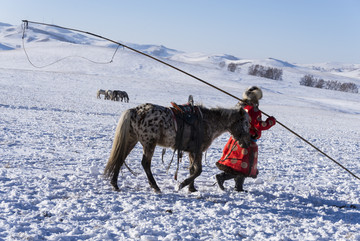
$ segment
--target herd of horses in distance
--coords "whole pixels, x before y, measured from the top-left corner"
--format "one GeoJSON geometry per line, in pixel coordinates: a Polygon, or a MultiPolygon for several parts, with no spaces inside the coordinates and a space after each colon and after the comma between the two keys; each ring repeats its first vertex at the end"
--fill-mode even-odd
{"type": "Polygon", "coordinates": [[[99,89],[97,92],[97,98],[100,99],[101,99],[101,95],[104,95],[104,99],[107,100],[119,101],[123,102],[123,101],[128,103],[129,102],[129,98],[127,93],[125,91],[115,90],[107,90],[99,89]]]}

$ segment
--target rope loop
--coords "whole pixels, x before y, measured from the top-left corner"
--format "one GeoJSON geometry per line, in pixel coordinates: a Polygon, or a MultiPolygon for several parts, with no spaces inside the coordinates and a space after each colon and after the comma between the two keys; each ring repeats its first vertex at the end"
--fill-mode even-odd
{"type": "MultiPolygon", "coordinates": [[[[26,30],[30,29],[29,28],[29,21],[25,20],[23,20],[23,24],[22,29],[23,29],[22,40],[23,49],[28,61],[33,67],[38,68],[45,68],[53,65],[66,59],[71,58],[80,58],[88,61],[95,64],[108,64],[112,63],[117,52],[119,48],[120,44],[117,44],[117,46],[110,60],[105,62],[101,62],[95,61],[85,57],[76,55],[72,55],[61,58],[53,62],[41,66],[34,64],[29,55],[25,47],[26,30]]],[[[58,26],[54,26],[52,27],[56,27],[58,26]]],[[[41,23],[36,23],[39,24],[41,23]]]]}

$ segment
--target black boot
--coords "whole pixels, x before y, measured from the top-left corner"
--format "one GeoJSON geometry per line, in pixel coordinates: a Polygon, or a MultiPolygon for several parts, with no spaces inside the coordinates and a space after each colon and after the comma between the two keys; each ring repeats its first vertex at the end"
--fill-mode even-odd
{"type": "Polygon", "coordinates": [[[223,190],[225,189],[223,185],[224,181],[226,181],[222,178],[221,174],[217,174],[216,177],[217,182],[220,189],[223,190]]]}
{"type": "Polygon", "coordinates": [[[216,175],[216,179],[220,189],[223,190],[225,189],[223,185],[224,183],[224,181],[231,179],[235,177],[235,175],[223,172],[224,173],[218,174],[216,175]]]}
{"type": "Polygon", "coordinates": [[[244,183],[245,177],[241,175],[239,175],[234,178],[235,182],[235,191],[242,192],[248,192],[243,189],[243,185],[244,183]]]}

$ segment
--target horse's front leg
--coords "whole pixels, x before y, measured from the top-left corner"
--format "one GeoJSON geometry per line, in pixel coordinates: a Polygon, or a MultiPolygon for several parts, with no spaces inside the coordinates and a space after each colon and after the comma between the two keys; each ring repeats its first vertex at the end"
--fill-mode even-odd
{"type": "Polygon", "coordinates": [[[149,145],[151,146],[144,147],[144,152],[143,156],[142,161],[141,163],[144,169],[148,179],[150,185],[155,191],[156,192],[160,193],[161,192],[155,180],[151,171],[151,160],[155,149],[155,145],[149,145]]]}
{"type": "MultiPolygon", "coordinates": [[[[195,161],[195,154],[193,153],[189,153],[190,165],[189,172],[190,170],[190,176],[192,176],[194,174],[195,170],[194,165],[193,165],[195,161]]],[[[196,192],[197,190],[194,185],[194,179],[189,185],[188,189],[189,189],[190,192],[196,192]]]]}
{"type": "Polygon", "coordinates": [[[198,154],[192,153],[189,154],[190,164],[190,177],[186,179],[180,184],[179,189],[179,190],[183,188],[188,185],[189,185],[189,191],[192,192],[196,192],[197,190],[194,185],[194,180],[201,174],[202,170],[202,153],[196,153],[198,154]]]}

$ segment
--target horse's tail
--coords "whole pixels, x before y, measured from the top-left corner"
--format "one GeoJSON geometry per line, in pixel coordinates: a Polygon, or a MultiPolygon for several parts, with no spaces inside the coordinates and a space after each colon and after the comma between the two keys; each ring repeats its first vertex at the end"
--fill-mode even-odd
{"type": "Polygon", "coordinates": [[[112,148],[111,153],[104,171],[104,175],[109,178],[112,178],[112,181],[116,181],[121,167],[130,151],[129,148],[132,148],[129,140],[133,139],[129,135],[131,116],[131,110],[126,110],[121,116],[116,129],[112,148]]]}

